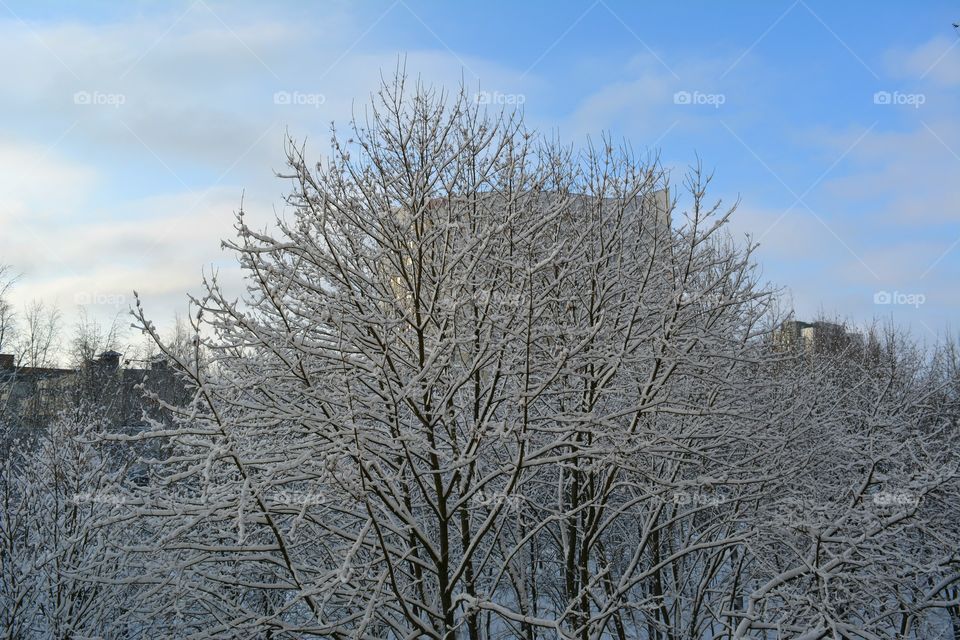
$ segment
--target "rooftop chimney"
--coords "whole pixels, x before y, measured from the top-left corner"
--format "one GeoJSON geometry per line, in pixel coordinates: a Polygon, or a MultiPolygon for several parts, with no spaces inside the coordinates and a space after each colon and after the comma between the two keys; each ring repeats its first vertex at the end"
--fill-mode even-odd
{"type": "Polygon", "coordinates": [[[0,370],[4,370],[13,369],[15,364],[14,354],[0,354],[0,370]]]}
{"type": "Polygon", "coordinates": [[[112,351],[107,351],[101,354],[98,359],[98,363],[107,368],[114,370],[118,368],[121,355],[120,352],[112,351]]]}

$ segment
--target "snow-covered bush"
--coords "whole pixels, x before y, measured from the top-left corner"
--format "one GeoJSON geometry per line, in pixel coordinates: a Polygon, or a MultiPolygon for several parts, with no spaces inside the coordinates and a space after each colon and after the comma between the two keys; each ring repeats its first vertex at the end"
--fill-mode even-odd
{"type": "Polygon", "coordinates": [[[81,413],[60,416],[28,442],[15,442],[4,460],[0,482],[0,629],[6,638],[67,638],[124,637],[124,630],[115,623],[125,610],[126,597],[132,591],[122,586],[127,554],[122,547],[127,541],[124,528],[112,525],[127,498],[121,484],[126,465],[107,454],[107,446],[98,439],[104,425],[81,413]]]}

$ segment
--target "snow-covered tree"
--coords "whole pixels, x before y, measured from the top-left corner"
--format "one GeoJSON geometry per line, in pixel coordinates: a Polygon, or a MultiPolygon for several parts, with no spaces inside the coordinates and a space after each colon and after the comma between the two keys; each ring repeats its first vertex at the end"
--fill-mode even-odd
{"type": "Polygon", "coordinates": [[[779,382],[782,410],[776,419],[783,433],[768,454],[778,459],[778,475],[765,485],[752,511],[746,558],[738,577],[740,584],[728,607],[732,618],[739,619],[732,637],[751,637],[763,629],[805,637],[955,637],[956,631],[940,636],[948,609],[956,607],[960,532],[956,517],[958,481],[956,359],[949,349],[928,353],[914,350],[900,335],[869,332],[866,339],[852,339],[842,349],[814,352],[804,349],[787,366],[779,365],[765,373],[779,382]]]}
{"type": "Polygon", "coordinates": [[[956,605],[956,359],[942,353],[933,362],[856,343],[816,353],[777,343],[776,297],[759,283],[750,245],[734,243],[724,229],[731,210],[707,198],[709,179],[697,167],[674,189],[658,162],[605,140],[576,152],[527,129],[516,113],[488,114],[462,93],[451,96],[409,83],[402,75],[384,84],[345,138],[334,131],[329,157],[314,165],[290,142],[288,211],[271,230],[252,229],[239,211],[235,239],[225,242],[246,273],[247,292],[234,300],[211,275],[193,306],[189,349],[166,347],[138,303],[137,319],[193,386],[193,402],[175,408],[176,426],[154,425],[166,453],[149,460],[152,478],[126,515],[143,535],[128,555],[143,587],[125,620],[150,620],[159,635],[363,638],[561,638],[910,637],[956,605]]]}
{"type": "Polygon", "coordinates": [[[15,313],[13,304],[9,301],[9,293],[18,278],[9,265],[0,264],[0,353],[9,353],[10,349],[15,338],[15,313]]]}

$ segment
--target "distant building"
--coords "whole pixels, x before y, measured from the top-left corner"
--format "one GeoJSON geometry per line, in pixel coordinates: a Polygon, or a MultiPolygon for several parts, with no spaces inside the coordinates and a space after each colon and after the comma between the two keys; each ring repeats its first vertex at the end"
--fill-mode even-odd
{"type": "Polygon", "coordinates": [[[69,381],[76,374],[75,370],[44,367],[16,367],[14,355],[0,353],[0,414],[6,426],[31,426],[46,422],[62,408],[65,393],[70,386],[69,381]]]}
{"type": "Polygon", "coordinates": [[[169,419],[158,403],[147,398],[145,391],[170,404],[181,404],[188,399],[186,386],[163,358],[153,359],[142,368],[121,366],[122,353],[106,351],[77,369],[38,367],[17,367],[13,355],[0,353],[0,420],[3,424],[2,432],[8,439],[12,435],[22,436],[35,429],[42,428],[63,411],[84,409],[105,420],[112,430],[134,432],[144,428],[147,418],[162,420],[169,419]]]}
{"type": "Polygon", "coordinates": [[[790,320],[782,324],[776,336],[778,342],[785,346],[800,346],[806,351],[824,351],[841,349],[849,345],[853,341],[859,340],[859,335],[855,333],[846,331],[845,327],[839,324],[823,321],[806,322],[795,320],[790,320]]]}

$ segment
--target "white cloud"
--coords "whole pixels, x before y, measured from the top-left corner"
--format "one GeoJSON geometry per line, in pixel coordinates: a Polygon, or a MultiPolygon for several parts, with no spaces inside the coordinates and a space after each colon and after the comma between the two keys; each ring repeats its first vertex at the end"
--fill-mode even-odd
{"type": "Polygon", "coordinates": [[[708,121],[715,123],[716,115],[744,108],[742,104],[734,104],[741,91],[739,84],[732,80],[720,82],[724,67],[715,60],[690,60],[674,63],[669,67],[651,54],[637,56],[622,63],[621,79],[602,86],[578,101],[565,120],[562,133],[566,139],[578,142],[586,135],[597,136],[604,130],[614,129],[620,134],[652,146],[663,139],[674,128],[688,131],[702,129],[708,121]]]}
{"type": "Polygon", "coordinates": [[[24,142],[0,139],[0,191],[3,195],[0,205],[0,223],[9,231],[5,234],[8,238],[11,231],[26,223],[29,215],[34,221],[72,215],[81,207],[97,183],[98,173],[91,167],[68,160],[55,148],[24,142]]]}
{"type": "MultiPolygon", "coordinates": [[[[329,5],[304,20],[294,10],[197,2],[155,15],[111,23],[41,23],[28,32],[16,21],[0,22],[0,57],[10,60],[0,92],[0,123],[15,123],[5,133],[13,142],[0,142],[0,182],[6,195],[0,206],[0,255],[27,275],[17,295],[55,299],[70,307],[79,291],[92,300],[111,300],[137,287],[165,316],[182,303],[184,291],[198,289],[200,269],[212,261],[230,265],[219,250],[219,239],[231,233],[231,214],[245,189],[248,211],[267,217],[287,186],[272,175],[283,167],[282,133],[286,129],[299,140],[309,134],[308,154],[318,160],[325,150],[331,120],[344,132],[351,112],[361,109],[381,78],[398,64],[397,52],[384,44],[378,29],[390,29],[390,14],[370,33],[348,7],[329,5]],[[78,91],[123,96],[122,105],[77,105],[73,96],[78,91]],[[313,105],[276,105],[277,90],[322,95],[313,105]]],[[[934,39],[915,48],[890,54],[889,69],[903,86],[927,92],[928,102],[900,129],[877,130],[862,141],[808,200],[821,193],[828,197],[831,209],[818,212],[882,279],[919,271],[917,263],[940,254],[954,239],[951,231],[960,217],[955,176],[960,163],[944,145],[960,152],[960,130],[953,124],[960,73],[960,48],[947,39],[934,39]],[[868,229],[846,210],[876,206],[868,229]],[[935,225],[947,229],[937,238],[920,237],[915,231],[935,225]]],[[[606,129],[651,146],[668,130],[694,137],[719,131],[718,116],[741,132],[766,102],[763,92],[777,90],[773,71],[749,57],[721,82],[726,66],[719,57],[671,59],[669,69],[649,54],[614,62],[617,79],[599,87],[586,68],[570,71],[593,89],[584,94],[477,56],[452,53],[426,29],[405,59],[408,70],[426,82],[455,88],[462,79],[469,89],[523,97],[532,125],[552,129],[559,123],[561,139],[577,143],[606,129]],[[675,103],[676,92],[724,96],[720,108],[675,103]]],[[[844,304],[841,292],[848,286],[871,290],[876,279],[801,205],[774,225],[782,210],[748,201],[732,228],[762,238],[759,256],[805,300],[844,304]]],[[[863,130],[853,127],[807,136],[803,143],[824,150],[832,163],[863,130]]],[[[930,277],[931,288],[943,286],[940,269],[930,277]]],[[[227,265],[225,275],[236,284],[236,271],[227,265]]],[[[669,149],[674,140],[668,135],[658,143],[669,149]]],[[[957,264],[948,256],[942,268],[957,264]]]]}
{"type": "MultiPolygon", "coordinates": [[[[335,5],[312,13],[310,22],[265,9],[197,2],[162,14],[110,23],[48,22],[25,25],[16,20],[0,21],[0,58],[17,62],[6,67],[0,91],[0,123],[15,123],[17,142],[0,141],[0,185],[5,196],[0,207],[0,257],[25,275],[13,295],[17,304],[36,298],[59,304],[69,318],[77,304],[86,304],[101,320],[127,308],[136,288],[161,320],[185,306],[185,293],[199,289],[202,268],[214,263],[227,286],[240,293],[239,270],[220,249],[220,239],[232,235],[233,214],[243,193],[251,219],[268,222],[288,185],[273,175],[284,167],[283,130],[300,139],[310,134],[309,155],[317,160],[324,154],[331,120],[343,131],[353,110],[399,62],[395,52],[377,52],[377,35],[335,5]],[[323,95],[317,105],[276,105],[276,91],[296,91],[323,95]]],[[[462,58],[436,44],[409,52],[403,59],[416,78],[450,87],[464,80],[469,90],[516,91],[523,85],[519,73],[477,58],[462,58]]]]}
{"type": "Polygon", "coordinates": [[[887,53],[886,62],[889,69],[894,75],[902,79],[927,81],[943,87],[954,87],[960,85],[960,38],[954,37],[937,36],[926,42],[911,48],[896,48],[887,53]]]}

